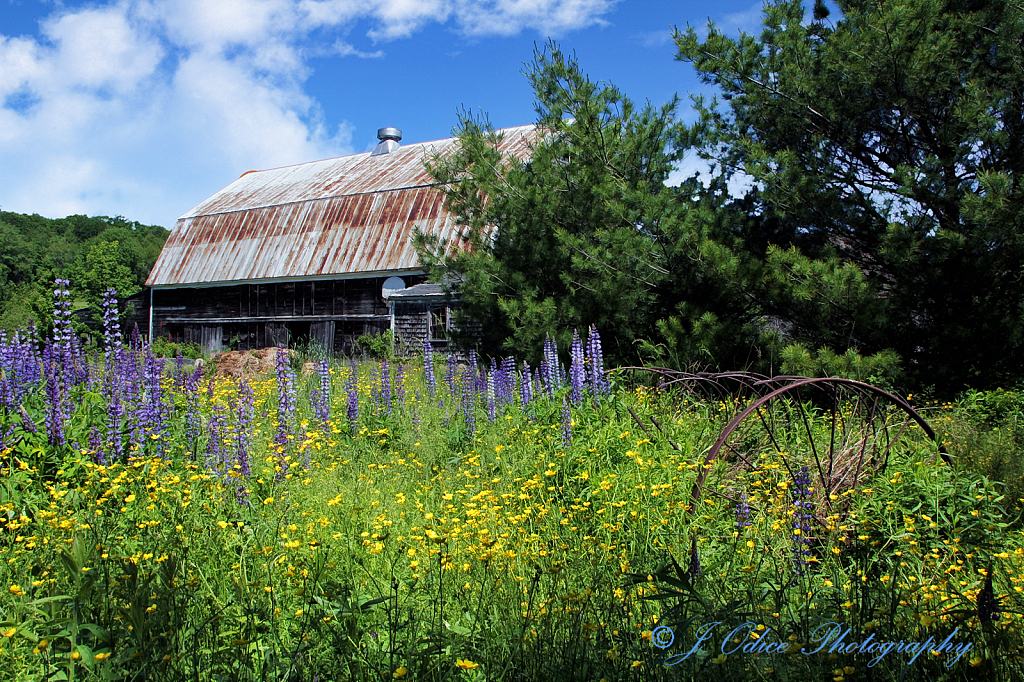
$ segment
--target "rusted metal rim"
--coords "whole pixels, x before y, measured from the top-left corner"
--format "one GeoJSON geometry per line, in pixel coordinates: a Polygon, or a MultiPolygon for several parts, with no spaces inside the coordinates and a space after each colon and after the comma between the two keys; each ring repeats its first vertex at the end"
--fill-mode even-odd
{"type": "MultiPolygon", "coordinates": [[[[891,404],[903,411],[909,419],[916,423],[933,442],[938,442],[937,434],[923,417],[908,403],[900,397],[873,385],[851,379],[835,378],[774,377],[756,382],[753,387],[755,393],[779,386],[759,396],[734,417],[724,429],[703,460],[699,474],[691,492],[691,498],[694,503],[699,499],[709,470],[733,435],[744,421],[753,414],[758,414],[763,421],[762,408],[772,401],[798,394],[799,390],[806,387],[827,392],[831,391],[834,401],[838,402],[838,388],[850,389],[851,396],[872,396],[874,401],[870,410],[872,418],[880,403],[891,404]]],[[[861,466],[864,462],[866,435],[861,441],[861,449],[855,480],[859,478],[861,466]]],[[[947,463],[952,462],[944,447],[940,446],[939,453],[947,463]]],[[[814,456],[819,468],[819,477],[825,479],[816,450],[814,456]]],[[[890,441],[883,454],[886,461],[892,445],[890,441]]],[[[770,437],[775,438],[769,427],[765,425],[770,437]]],[[[904,429],[900,428],[897,438],[901,436],[904,429]]],[[[886,466],[884,460],[880,468],[886,466]]]]}
{"type": "Polygon", "coordinates": [[[648,373],[660,379],[656,387],[661,390],[679,388],[697,397],[713,397],[721,399],[729,397],[737,397],[742,394],[758,393],[758,387],[771,380],[765,375],[741,371],[712,373],[708,372],[694,373],[660,367],[628,366],[618,368],[613,371],[622,372],[628,371],[648,373]]]}

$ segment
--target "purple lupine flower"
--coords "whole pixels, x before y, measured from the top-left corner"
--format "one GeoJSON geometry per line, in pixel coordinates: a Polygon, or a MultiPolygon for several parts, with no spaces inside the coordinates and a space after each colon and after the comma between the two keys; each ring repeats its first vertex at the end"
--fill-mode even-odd
{"type": "MultiPolygon", "coordinates": [[[[82,345],[81,341],[77,336],[73,336],[71,344],[72,368],[72,374],[71,376],[73,385],[89,385],[90,379],[90,375],[88,358],[82,345]]],[[[69,405],[69,419],[70,417],[70,412],[73,411],[73,406],[69,405]]]]}
{"type": "Polygon", "coordinates": [[[0,367],[2,371],[0,375],[0,398],[8,411],[13,411],[18,403],[16,397],[18,392],[17,385],[16,367],[18,350],[17,345],[17,334],[9,342],[5,331],[0,331],[0,367]]]}
{"type": "Polygon", "coordinates": [[[540,370],[540,374],[544,389],[548,396],[552,396],[556,390],[560,387],[560,371],[557,352],[557,344],[551,336],[547,334],[544,344],[544,352],[540,370]]]}
{"type": "Polygon", "coordinates": [[[26,431],[32,434],[37,434],[38,429],[34,421],[25,409],[23,405],[19,405],[19,413],[21,418],[22,426],[26,431]]]}
{"type": "Polygon", "coordinates": [[[542,392],[550,397],[552,391],[553,383],[550,379],[550,372],[546,357],[544,357],[537,372],[540,382],[542,392]]]}
{"type": "Polygon", "coordinates": [[[331,380],[329,362],[328,358],[324,357],[317,362],[316,367],[319,380],[318,386],[314,387],[310,394],[311,405],[315,418],[324,430],[329,427],[331,396],[331,380]]]}
{"type": "Polygon", "coordinates": [[[354,433],[359,418],[358,395],[358,368],[355,361],[351,360],[349,368],[349,376],[346,384],[347,400],[347,418],[349,422],[352,433],[354,433]]]}
{"type": "Polygon", "coordinates": [[[9,410],[13,409],[13,397],[14,393],[13,386],[13,347],[8,342],[6,330],[0,330],[0,401],[9,410]]]}
{"type": "Polygon", "coordinates": [[[995,622],[1000,619],[1001,614],[999,601],[995,597],[992,581],[992,568],[989,567],[983,587],[978,593],[976,599],[976,609],[978,616],[978,620],[983,623],[995,622]]]}
{"type": "Polygon", "coordinates": [[[3,371],[0,375],[0,386],[2,386],[2,396],[3,404],[9,412],[13,412],[20,403],[19,396],[19,379],[18,373],[20,361],[20,349],[19,336],[16,331],[14,335],[8,342],[6,332],[0,332],[4,341],[0,348],[2,355],[3,371]]]}
{"type": "Polygon", "coordinates": [[[562,437],[564,447],[569,447],[572,442],[571,414],[569,404],[565,397],[563,397],[563,407],[561,415],[562,437]]]}
{"type": "Polygon", "coordinates": [[[386,410],[390,413],[392,409],[392,386],[390,376],[390,366],[386,359],[380,360],[380,392],[381,400],[386,410]]]}
{"type": "Polygon", "coordinates": [[[746,492],[742,492],[739,503],[735,507],[734,511],[735,523],[735,527],[740,531],[751,526],[750,515],[750,507],[748,503],[748,498],[746,492]]]}
{"type": "Polygon", "coordinates": [[[522,378],[520,382],[520,395],[521,405],[524,409],[533,401],[533,387],[531,371],[528,363],[524,359],[522,373],[522,378]]]}
{"type": "Polygon", "coordinates": [[[101,383],[104,377],[102,360],[95,356],[83,355],[83,364],[85,376],[85,384],[88,392],[93,393],[101,392],[101,383]]]}
{"type": "Polygon", "coordinates": [[[105,466],[108,462],[104,452],[102,438],[98,426],[94,425],[90,428],[89,437],[89,449],[93,454],[96,462],[105,466]]]}
{"type": "Polygon", "coordinates": [[[278,479],[282,478],[287,473],[288,465],[286,455],[290,442],[293,438],[296,404],[295,376],[287,350],[283,347],[278,347],[275,364],[276,370],[278,406],[277,423],[277,428],[274,441],[278,448],[278,479]]]}
{"type": "Polygon", "coordinates": [[[146,347],[144,371],[145,397],[140,415],[143,429],[147,439],[147,443],[152,443],[155,451],[162,456],[166,450],[166,443],[165,434],[168,429],[168,412],[161,383],[163,364],[162,359],[155,357],[146,347]]]}
{"type": "Polygon", "coordinates": [[[120,368],[124,422],[128,430],[128,439],[127,446],[131,452],[139,452],[144,448],[145,436],[141,414],[143,398],[143,372],[140,368],[142,356],[142,345],[136,325],[131,335],[127,347],[121,349],[120,368]]]}
{"type": "Polygon", "coordinates": [[[369,379],[370,391],[370,398],[376,412],[380,407],[380,402],[381,400],[379,379],[380,371],[379,363],[378,365],[370,367],[370,375],[369,379]]]}
{"type": "Polygon", "coordinates": [[[808,558],[812,553],[809,547],[811,540],[809,536],[813,504],[810,500],[811,492],[811,482],[808,468],[805,464],[793,479],[793,503],[794,509],[792,513],[793,519],[794,567],[796,575],[803,576],[809,563],[808,558]]]}
{"type": "Polygon", "coordinates": [[[124,451],[124,445],[122,437],[122,423],[123,407],[121,401],[120,390],[112,394],[107,405],[106,443],[107,463],[109,464],[122,458],[124,451]]]}
{"type": "Polygon", "coordinates": [[[400,409],[404,408],[406,395],[405,384],[405,376],[404,367],[400,362],[396,369],[393,380],[394,392],[394,399],[400,409]]]}
{"type": "Polygon", "coordinates": [[[429,340],[424,340],[424,368],[425,378],[429,396],[433,397],[436,392],[436,379],[434,369],[434,361],[432,348],[429,340]]]}
{"type": "Polygon", "coordinates": [[[226,477],[229,470],[224,442],[227,436],[227,430],[228,422],[225,408],[221,405],[214,403],[212,407],[212,411],[209,423],[209,437],[207,445],[207,467],[222,477],[226,477]]]}
{"type": "Polygon", "coordinates": [[[70,419],[74,403],[69,399],[68,392],[74,380],[74,368],[75,362],[73,346],[74,335],[71,328],[70,313],[70,292],[66,289],[67,281],[59,278],[55,280],[54,299],[54,337],[46,341],[43,350],[43,367],[46,378],[46,391],[47,399],[46,422],[48,438],[51,445],[66,444],[65,422],[70,419]]]}
{"type": "Polygon", "coordinates": [[[108,464],[121,458],[123,451],[121,428],[123,383],[122,366],[123,342],[117,317],[117,306],[116,291],[108,287],[103,295],[104,360],[102,390],[107,403],[107,417],[105,445],[108,464]]]}
{"type": "Polygon", "coordinates": [[[476,422],[475,419],[475,408],[477,400],[476,389],[476,382],[471,368],[467,367],[463,373],[462,382],[462,408],[467,429],[471,440],[475,435],[476,422]]]}
{"type": "Polygon", "coordinates": [[[587,357],[589,364],[588,380],[592,391],[595,396],[607,395],[610,391],[610,385],[604,371],[604,363],[601,342],[596,325],[591,325],[587,342],[587,357]]]}
{"type": "MultiPolygon", "coordinates": [[[[85,357],[80,344],[73,330],[69,281],[65,279],[56,279],[54,294],[54,340],[60,360],[60,371],[58,375],[62,391],[66,397],[72,386],[81,385],[86,380],[85,357]]],[[[64,403],[64,420],[70,420],[74,408],[74,402],[67,399],[64,403]]]]}
{"type": "Polygon", "coordinates": [[[18,394],[16,398],[18,405],[30,390],[38,385],[42,379],[42,362],[37,345],[34,341],[35,335],[34,325],[29,324],[28,334],[22,341],[19,347],[18,360],[18,366],[16,372],[18,384],[18,394]]]}
{"type": "Polygon", "coordinates": [[[185,384],[188,378],[189,374],[186,370],[187,361],[184,357],[180,348],[178,348],[173,363],[173,373],[174,385],[179,391],[184,390],[185,384]]]}
{"type": "Polygon", "coordinates": [[[449,394],[456,397],[457,361],[454,354],[449,354],[447,357],[447,363],[445,373],[444,380],[449,389],[449,394]]]}
{"type": "Polygon", "coordinates": [[[686,573],[687,578],[691,581],[702,576],[703,573],[697,546],[697,540],[694,538],[691,545],[690,557],[688,569],[686,573]]]}
{"type": "Polygon", "coordinates": [[[250,444],[249,435],[251,431],[254,408],[254,392],[247,380],[243,378],[238,381],[236,409],[235,458],[236,471],[244,478],[248,478],[251,473],[250,458],[250,444]]]}
{"type": "Polygon", "coordinates": [[[473,384],[473,390],[474,396],[478,398],[486,394],[486,371],[482,372],[479,371],[479,361],[477,353],[475,349],[469,351],[468,366],[468,372],[463,374],[463,381],[471,381],[473,384]],[[483,382],[479,381],[483,376],[483,382]]]}
{"type": "Polygon", "coordinates": [[[6,449],[8,442],[10,438],[14,433],[16,426],[11,423],[0,435],[0,449],[6,449]]]}
{"type": "Polygon", "coordinates": [[[583,345],[577,330],[574,330],[572,339],[571,350],[570,383],[570,399],[573,405],[578,406],[582,404],[583,398],[583,392],[585,381],[585,370],[583,345]]]}
{"type": "Polygon", "coordinates": [[[201,432],[201,422],[199,398],[199,385],[202,378],[202,368],[197,366],[186,379],[183,390],[186,401],[186,440],[196,453],[198,439],[201,432]]]}
{"type": "MultiPolygon", "coordinates": [[[[496,371],[492,369],[487,373],[486,396],[486,406],[488,422],[493,424],[496,418],[495,376],[496,371]]],[[[493,368],[493,360],[492,365],[493,368]]]]}
{"type": "Polygon", "coordinates": [[[69,369],[74,363],[72,344],[74,337],[71,320],[71,309],[70,292],[67,288],[69,281],[57,278],[55,282],[54,297],[54,332],[53,340],[60,352],[62,364],[69,369]]]}
{"type": "Polygon", "coordinates": [[[503,414],[505,406],[511,406],[515,401],[516,384],[515,361],[512,357],[505,357],[500,364],[498,375],[499,381],[497,388],[497,397],[499,406],[503,414]]]}
{"type": "Polygon", "coordinates": [[[122,346],[122,336],[118,319],[118,301],[116,297],[116,291],[112,288],[107,288],[103,295],[102,307],[103,311],[103,321],[105,348],[104,356],[108,370],[114,367],[117,355],[116,351],[122,346]]]}
{"type": "Polygon", "coordinates": [[[44,371],[46,375],[46,394],[47,398],[45,417],[48,439],[50,445],[62,445],[66,443],[64,423],[65,419],[65,396],[60,361],[55,344],[47,342],[43,351],[44,371]]]}

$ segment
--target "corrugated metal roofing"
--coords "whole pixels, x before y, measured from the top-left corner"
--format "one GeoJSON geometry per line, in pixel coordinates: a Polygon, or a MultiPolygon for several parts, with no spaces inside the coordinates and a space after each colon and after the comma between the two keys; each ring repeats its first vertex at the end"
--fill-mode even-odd
{"type": "MultiPolygon", "coordinates": [[[[178,219],[146,283],[152,286],[212,285],[243,280],[291,280],[415,271],[420,267],[411,239],[416,228],[455,243],[458,236],[457,225],[444,209],[444,196],[434,185],[422,162],[431,155],[455,151],[457,138],[407,145],[387,154],[375,156],[366,153],[269,170],[249,172],[178,219]]],[[[503,129],[502,153],[525,159],[537,132],[533,125],[503,129]]]]}
{"type": "Polygon", "coordinates": [[[415,285],[395,292],[390,295],[390,300],[400,300],[407,301],[430,299],[443,298],[445,294],[443,287],[440,284],[427,282],[415,285]]]}

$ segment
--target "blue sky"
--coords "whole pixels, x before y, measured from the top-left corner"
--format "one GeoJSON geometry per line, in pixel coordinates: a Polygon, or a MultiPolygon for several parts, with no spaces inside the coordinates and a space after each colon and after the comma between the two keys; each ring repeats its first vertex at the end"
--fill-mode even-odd
{"type": "MultiPolygon", "coordinates": [[[[715,3],[607,0],[123,0],[108,2],[0,0],[0,209],[56,217],[72,214],[115,215],[170,228],[179,216],[247,171],[371,150],[378,127],[395,126],[403,130],[405,143],[449,137],[461,108],[486,112],[497,128],[534,122],[533,96],[522,71],[537,45],[553,37],[566,52],[574,52],[591,79],[612,82],[633,100],[662,104],[677,93],[683,98],[700,87],[689,65],[674,60],[670,26],[703,26],[709,18],[730,32],[758,30],[761,1],[721,0],[715,3]]],[[[685,102],[679,116],[691,117],[685,102]]]]}

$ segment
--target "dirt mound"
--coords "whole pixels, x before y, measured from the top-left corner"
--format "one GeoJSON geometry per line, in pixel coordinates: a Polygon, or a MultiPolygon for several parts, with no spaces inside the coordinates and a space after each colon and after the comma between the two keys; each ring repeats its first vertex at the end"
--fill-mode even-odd
{"type": "Polygon", "coordinates": [[[255,350],[222,352],[214,356],[212,363],[215,368],[216,376],[233,378],[250,377],[275,371],[278,351],[289,355],[294,351],[273,347],[255,350]]]}

